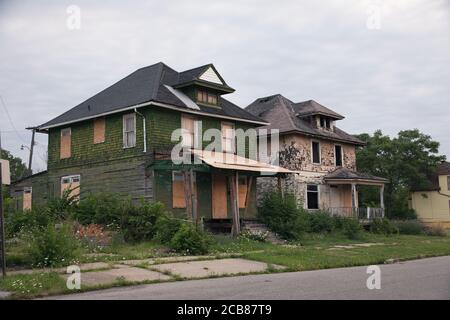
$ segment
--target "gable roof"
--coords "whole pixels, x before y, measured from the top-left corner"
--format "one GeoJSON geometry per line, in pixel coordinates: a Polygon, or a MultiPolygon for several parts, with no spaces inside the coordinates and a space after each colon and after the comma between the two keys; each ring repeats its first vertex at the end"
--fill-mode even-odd
{"type": "Polygon", "coordinates": [[[440,191],[439,178],[439,176],[444,175],[450,175],[450,162],[442,162],[436,167],[435,171],[427,175],[426,179],[427,181],[421,185],[413,185],[410,190],[414,192],[419,191],[440,191]]]}
{"type": "Polygon", "coordinates": [[[198,105],[198,110],[193,110],[192,106],[166,86],[175,88],[179,85],[194,81],[212,87],[222,89],[227,92],[235,91],[224,82],[223,86],[197,78],[210,68],[216,69],[210,64],[179,73],[163,63],[159,63],[139,69],[105,89],[55,118],[39,126],[38,129],[43,130],[105,115],[119,112],[150,104],[164,106],[187,112],[201,114],[263,125],[267,123],[259,117],[252,114],[223,98],[219,96],[219,104],[220,108],[216,108],[198,105]]]}
{"type": "Polygon", "coordinates": [[[271,123],[261,128],[264,129],[277,129],[282,133],[298,132],[303,134],[339,141],[360,145],[364,145],[364,142],[347,133],[335,126],[334,131],[321,130],[312,126],[309,122],[296,115],[303,111],[303,107],[306,107],[307,112],[310,112],[311,108],[319,109],[323,112],[334,113],[336,117],[341,116],[328,108],[324,107],[312,100],[299,103],[295,103],[280,94],[270,96],[256,99],[254,102],[247,106],[245,110],[271,123]]]}

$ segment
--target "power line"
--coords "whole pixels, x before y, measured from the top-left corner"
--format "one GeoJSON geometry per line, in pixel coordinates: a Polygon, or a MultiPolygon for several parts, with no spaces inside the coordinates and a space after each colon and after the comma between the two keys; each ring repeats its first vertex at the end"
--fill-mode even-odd
{"type": "Polygon", "coordinates": [[[23,138],[22,138],[14,124],[8,110],[4,101],[2,95],[0,95],[0,100],[4,109],[10,124],[17,136],[23,143],[27,144],[23,138]]]}

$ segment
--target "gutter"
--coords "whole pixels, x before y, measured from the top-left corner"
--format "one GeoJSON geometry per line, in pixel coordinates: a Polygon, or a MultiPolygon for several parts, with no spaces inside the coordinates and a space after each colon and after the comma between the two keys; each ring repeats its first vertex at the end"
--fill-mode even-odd
{"type": "Polygon", "coordinates": [[[162,103],[150,101],[151,102],[147,102],[115,110],[81,118],[75,120],[63,122],[52,125],[44,126],[40,126],[36,127],[39,131],[62,126],[87,120],[108,115],[136,109],[137,108],[154,105],[155,106],[187,113],[201,115],[209,117],[217,118],[249,123],[258,124],[264,126],[271,124],[269,122],[257,121],[234,117],[221,115],[217,115],[205,112],[193,110],[188,108],[178,107],[162,103]]]}
{"type": "Polygon", "coordinates": [[[137,108],[134,108],[134,112],[139,115],[143,118],[143,129],[144,143],[144,147],[143,152],[146,153],[147,151],[147,142],[146,125],[146,117],[141,113],[137,111],[137,108]]]}

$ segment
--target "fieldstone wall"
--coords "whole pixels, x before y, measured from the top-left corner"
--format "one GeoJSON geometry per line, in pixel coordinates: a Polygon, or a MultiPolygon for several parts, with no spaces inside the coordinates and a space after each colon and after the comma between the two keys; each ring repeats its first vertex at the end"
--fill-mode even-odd
{"type": "MultiPolygon", "coordinates": [[[[324,183],[323,178],[326,174],[336,169],[334,156],[335,144],[333,141],[319,139],[315,139],[297,134],[293,134],[280,137],[280,142],[279,165],[285,168],[296,171],[305,171],[305,174],[289,174],[284,178],[282,187],[288,192],[292,192],[300,205],[304,206],[306,199],[306,188],[307,184],[316,184],[320,185],[320,204],[321,208],[326,208],[330,206],[330,187],[324,183]],[[312,164],[311,147],[311,140],[320,142],[321,164],[312,164]]],[[[261,177],[257,179],[257,195],[258,205],[260,205],[265,193],[278,189],[278,181],[276,177],[261,177]]],[[[348,144],[338,144],[342,146],[343,156],[343,167],[356,171],[356,161],[355,146],[348,144]]]]}

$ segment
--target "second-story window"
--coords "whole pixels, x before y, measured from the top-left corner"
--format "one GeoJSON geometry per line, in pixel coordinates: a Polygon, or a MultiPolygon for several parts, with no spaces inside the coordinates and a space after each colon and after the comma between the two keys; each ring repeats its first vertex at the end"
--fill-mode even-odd
{"type": "Polygon", "coordinates": [[[63,128],[65,129],[61,129],[60,144],[60,159],[66,159],[71,157],[71,128],[63,128]]]}
{"type": "Polygon", "coordinates": [[[101,143],[103,143],[105,140],[105,118],[96,118],[98,119],[94,119],[94,125],[93,123],[94,129],[94,144],[101,143]]]}
{"type": "Polygon", "coordinates": [[[342,162],[343,157],[342,150],[342,146],[338,145],[335,145],[335,166],[342,166],[342,162]]]}
{"type": "Polygon", "coordinates": [[[217,101],[218,101],[217,95],[203,90],[198,90],[197,93],[197,101],[199,102],[208,104],[213,105],[217,105],[217,101]]]}
{"type": "Polygon", "coordinates": [[[225,152],[230,153],[234,153],[235,151],[235,145],[234,141],[235,139],[234,124],[230,123],[222,123],[221,127],[222,141],[222,151],[225,152]]]}
{"type": "Polygon", "coordinates": [[[123,116],[123,146],[124,148],[128,148],[135,147],[136,143],[136,117],[134,113],[130,114],[127,114],[123,116]]]}
{"type": "Polygon", "coordinates": [[[196,120],[194,117],[183,115],[181,119],[181,128],[183,129],[182,136],[182,146],[192,148],[196,145],[194,144],[196,125],[196,120]]]}
{"type": "Polygon", "coordinates": [[[312,163],[316,164],[320,164],[320,143],[316,141],[312,141],[312,163]]]}

